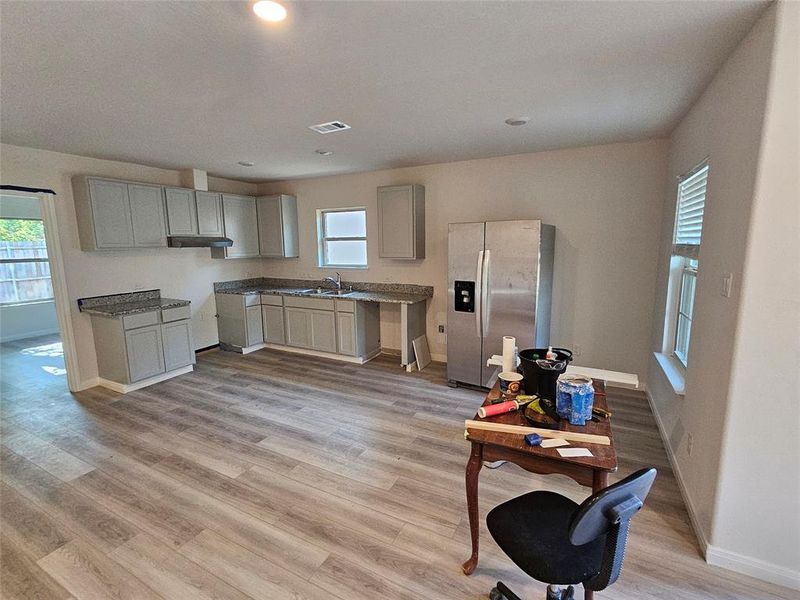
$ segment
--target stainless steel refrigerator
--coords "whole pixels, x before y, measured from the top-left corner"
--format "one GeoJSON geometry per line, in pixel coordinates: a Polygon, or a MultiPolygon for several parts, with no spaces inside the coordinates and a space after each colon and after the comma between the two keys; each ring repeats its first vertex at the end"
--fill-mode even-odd
{"type": "Polygon", "coordinates": [[[494,354],[502,354],[502,337],[508,335],[516,337],[518,349],[549,346],[555,227],[534,220],[449,223],[448,242],[448,262],[447,372],[451,386],[458,383],[487,388],[498,367],[486,367],[486,361],[494,354]]]}

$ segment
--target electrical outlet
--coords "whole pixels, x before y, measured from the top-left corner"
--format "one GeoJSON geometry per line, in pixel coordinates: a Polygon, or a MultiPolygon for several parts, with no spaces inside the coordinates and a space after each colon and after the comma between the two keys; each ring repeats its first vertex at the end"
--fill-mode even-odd
{"type": "Polygon", "coordinates": [[[693,437],[691,433],[687,434],[687,444],[686,446],[688,455],[691,456],[693,448],[693,437]]]}
{"type": "Polygon", "coordinates": [[[439,325],[438,328],[438,332],[441,334],[445,333],[445,326],[443,325],[439,325]]]}

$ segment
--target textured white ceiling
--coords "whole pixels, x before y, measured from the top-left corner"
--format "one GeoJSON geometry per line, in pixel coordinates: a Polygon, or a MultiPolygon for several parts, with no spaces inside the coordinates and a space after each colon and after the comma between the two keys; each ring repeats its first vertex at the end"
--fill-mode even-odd
{"type": "Polygon", "coordinates": [[[762,11],[766,3],[745,1],[613,2],[286,2],[291,18],[280,26],[271,26],[255,18],[246,2],[121,1],[93,2],[2,1],[0,5],[0,136],[8,143],[173,168],[204,168],[215,175],[256,180],[270,180],[458,160],[646,138],[667,134],[762,11]],[[323,136],[306,128],[310,125],[336,119],[349,123],[353,130],[323,136]],[[526,127],[508,127],[503,120],[520,114],[532,118],[526,127]],[[319,147],[335,151],[329,158],[314,153],[319,147]],[[242,159],[257,163],[252,169],[236,165],[242,159]]]}

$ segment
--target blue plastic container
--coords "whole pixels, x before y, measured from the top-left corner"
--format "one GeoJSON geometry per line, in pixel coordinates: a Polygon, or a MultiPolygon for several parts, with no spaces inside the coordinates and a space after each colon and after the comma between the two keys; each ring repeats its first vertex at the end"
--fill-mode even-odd
{"type": "Polygon", "coordinates": [[[570,424],[583,426],[591,419],[592,415],[594,391],[591,379],[581,376],[566,376],[559,379],[557,387],[556,410],[561,418],[569,419],[570,424]]]}

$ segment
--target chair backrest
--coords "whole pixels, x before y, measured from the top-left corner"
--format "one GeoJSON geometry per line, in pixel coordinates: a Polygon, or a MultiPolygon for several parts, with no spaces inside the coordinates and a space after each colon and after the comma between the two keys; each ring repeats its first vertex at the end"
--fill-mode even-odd
{"type": "Polygon", "coordinates": [[[572,518],[569,530],[569,537],[572,545],[583,545],[605,534],[606,542],[600,573],[583,585],[589,590],[601,590],[616,581],[621,570],[628,534],[630,518],[642,507],[656,476],[656,468],[647,468],[638,471],[618,482],[592,495],[579,506],[572,518]]]}

